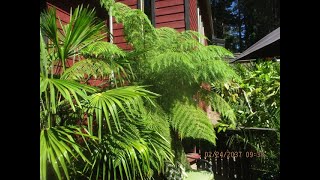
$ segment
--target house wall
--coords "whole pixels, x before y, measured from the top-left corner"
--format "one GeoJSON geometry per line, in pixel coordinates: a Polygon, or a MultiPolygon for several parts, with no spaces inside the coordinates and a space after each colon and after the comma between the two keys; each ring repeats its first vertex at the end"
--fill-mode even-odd
{"type": "Polygon", "coordinates": [[[198,31],[198,24],[197,9],[197,0],[189,0],[189,5],[190,9],[189,7],[190,21],[190,30],[197,31],[198,31]]]}
{"type": "MultiPolygon", "coordinates": [[[[156,28],[165,27],[170,27],[180,31],[188,30],[199,31],[197,8],[199,5],[205,6],[196,0],[150,0],[154,2],[154,23],[156,28]],[[188,12],[185,13],[186,7],[188,12]],[[189,25],[185,25],[187,21],[189,25]]],[[[69,11],[71,7],[74,8],[78,5],[82,3],[86,5],[90,4],[91,7],[95,7],[97,12],[97,16],[106,21],[107,26],[109,26],[108,21],[108,14],[106,10],[100,7],[99,0],[68,0],[68,3],[61,0],[47,0],[48,6],[52,6],[54,5],[57,9],[57,16],[61,19],[63,23],[67,23],[69,19],[69,11]]],[[[122,24],[116,23],[115,18],[113,18],[113,43],[122,49],[129,50],[133,48],[126,43],[124,36],[122,24]]],[[[116,0],[116,2],[120,2],[127,5],[133,9],[137,9],[139,7],[138,4],[141,0],[116,0]]],[[[206,40],[203,44],[208,44],[206,40]]],[[[199,14],[202,14],[201,10],[199,14]]]]}
{"type": "MultiPolygon", "coordinates": [[[[118,23],[116,23],[116,20],[113,16],[113,38],[114,36],[113,43],[115,44],[120,48],[124,50],[130,50],[133,48],[128,44],[127,44],[124,37],[123,26],[122,24],[118,23]]],[[[119,2],[127,5],[131,8],[133,9],[137,9],[138,7],[138,0],[118,0],[115,2],[119,2]]]]}
{"type": "Polygon", "coordinates": [[[184,4],[184,0],[155,0],[155,26],[156,28],[165,27],[170,27],[175,29],[179,31],[182,31],[186,29],[185,21],[185,17],[184,8],[185,10],[184,4]]]}

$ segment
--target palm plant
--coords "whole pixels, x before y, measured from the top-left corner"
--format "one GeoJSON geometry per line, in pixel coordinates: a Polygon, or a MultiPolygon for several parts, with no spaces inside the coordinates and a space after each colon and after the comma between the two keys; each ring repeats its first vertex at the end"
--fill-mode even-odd
{"type": "Polygon", "coordinates": [[[53,9],[41,14],[40,23],[40,152],[40,178],[44,180],[50,178],[48,174],[52,169],[57,179],[80,177],[117,179],[117,172],[124,179],[133,179],[138,176],[142,179],[150,177],[154,173],[160,172],[164,166],[164,161],[171,159],[170,144],[157,129],[148,126],[150,119],[145,110],[144,103],[153,104],[153,98],[158,95],[138,86],[129,86],[117,88],[117,80],[129,79],[130,67],[127,61],[123,58],[125,53],[120,50],[115,46],[101,41],[105,33],[105,26],[96,19],[94,11],[80,6],[70,13],[70,23],[64,24],[60,23],[61,29],[57,28],[55,10],[53,9]],[[116,83],[107,90],[89,86],[84,80],[90,77],[108,77],[117,73],[122,74],[112,78],[116,83]],[[82,61],[76,62],[70,69],[66,64],[67,59],[76,56],[80,57],[82,61]],[[62,63],[63,71],[54,74],[55,65],[62,63]],[[48,39],[46,43],[43,38],[48,39]]]}

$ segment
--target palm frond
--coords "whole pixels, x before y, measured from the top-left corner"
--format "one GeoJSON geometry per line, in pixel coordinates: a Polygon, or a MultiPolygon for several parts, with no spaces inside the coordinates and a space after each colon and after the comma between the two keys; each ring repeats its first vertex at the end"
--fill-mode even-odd
{"type": "Polygon", "coordinates": [[[44,33],[51,41],[53,46],[57,53],[59,59],[62,63],[64,69],[66,68],[65,64],[66,59],[71,56],[76,54],[82,49],[92,43],[105,37],[105,26],[103,22],[99,22],[95,15],[95,11],[87,8],[83,8],[83,6],[78,6],[74,11],[70,13],[70,23],[63,25],[61,24],[62,31],[58,30],[56,22],[56,14],[55,9],[49,9],[49,11],[41,14],[40,22],[40,26],[44,33]]]}
{"type": "Polygon", "coordinates": [[[170,125],[168,120],[166,117],[166,115],[158,112],[156,113],[149,113],[143,116],[143,120],[139,122],[138,127],[142,128],[141,129],[141,137],[142,137],[148,142],[151,154],[150,158],[152,167],[158,171],[159,172],[164,172],[165,162],[165,161],[172,162],[173,158],[173,153],[171,149],[171,143],[170,125]]]}
{"type": "Polygon", "coordinates": [[[141,119],[135,119],[138,120],[132,123],[124,122],[123,125],[123,131],[116,132],[103,136],[102,141],[98,144],[95,145],[97,149],[92,156],[93,167],[88,165],[87,164],[86,171],[91,171],[91,179],[98,179],[99,177],[103,179],[150,179],[154,172],[155,171],[161,172],[164,168],[164,162],[170,160],[173,156],[170,149],[170,143],[158,133],[145,129],[141,119]]]}
{"type": "Polygon", "coordinates": [[[80,146],[76,142],[72,135],[76,134],[82,136],[85,142],[85,137],[96,139],[92,136],[87,134],[82,133],[80,127],[71,126],[67,127],[55,127],[46,129],[42,129],[40,133],[40,174],[41,180],[47,180],[47,172],[49,164],[50,164],[57,176],[61,180],[63,176],[70,180],[68,166],[72,161],[79,160],[79,156],[86,163],[90,164],[90,162],[84,155],[80,146]]]}
{"type": "Polygon", "coordinates": [[[143,103],[143,98],[151,102],[153,98],[157,96],[157,94],[151,92],[144,89],[140,86],[127,86],[106,91],[101,93],[97,93],[92,95],[88,98],[89,103],[88,105],[89,107],[87,111],[90,116],[90,123],[92,123],[93,119],[96,119],[99,127],[98,132],[98,137],[101,138],[102,136],[102,131],[103,121],[105,120],[107,124],[108,130],[111,134],[115,131],[119,131],[122,129],[120,120],[119,115],[120,112],[124,113],[129,120],[131,116],[134,115],[140,110],[144,108],[143,103]],[[111,129],[111,120],[115,125],[115,129],[111,129]]]}
{"type": "MultiPolygon", "coordinates": [[[[144,120],[142,122],[147,130],[158,132],[162,136],[169,141],[171,141],[170,130],[169,118],[168,115],[163,112],[164,113],[160,113],[158,109],[153,109],[154,113],[149,111],[142,116],[144,120]]],[[[158,106],[156,107],[160,108],[162,107],[158,106]]]]}
{"type": "Polygon", "coordinates": [[[186,104],[179,102],[177,102],[173,108],[172,111],[171,125],[175,131],[176,130],[179,134],[181,139],[189,137],[191,138],[202,139],[207,140],[212,143],[215,144],[216,136],[214,131],[213,126],[208,117],[203,110],[195,106],[190,104],[186,104]]]}
{"type": "Polygon", "coordinates": [[[60,35],[60,31],[58,31],[58,28],[56,20],[56,10],[54,9],[50,9],[46,12],[42,12],[40,16],[40,28],[43,33],[43,35],[47,37],[51,40],[53,44],[57,45],[59,44],[59,40],[58,38],[60,35]]]}
{"type": "Polygon", "coordinates": [[[68,101],[72,109],[75,111],[75,104],[76,104],[80,107],[82,106],[79,99],[80,96],[83,100],[87,98],[87,93],[92,93],[96,91],[97,90],[93,87],[92,87],[72,81],[64,80],[60,79],[48,78],[41,76],[40,77],[40,97],[44,96],[44,102],[45,102],[49,103],[47,108],[48,110],[49,108],[54,115],[57,111],[57,107],[60,100],[63,100],[59,98],[57,98],[61,95],[64,99],[64,100],[68,101]]]}

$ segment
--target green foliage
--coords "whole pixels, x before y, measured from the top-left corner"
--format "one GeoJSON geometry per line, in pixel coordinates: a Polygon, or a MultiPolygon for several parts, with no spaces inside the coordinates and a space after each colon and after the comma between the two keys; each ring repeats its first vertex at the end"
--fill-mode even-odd
{"type": "MultiPolygon", "coordinates": [[[[46,179],[47,169],[51,166],[58,178],[119,179],[149,179],[165,172],[165,167],[172,165],[182,164],[186,167],[186,157],[180,140],[187,137],[204,139],[214,144],[216,137],[212,124],[204,112],[191,103],[193,96],[199,91],[201,82],[216,83],[224,83],[237,78],[236,74],[224,59],[232,54],[225,49],[217,46],[203,46],[197,39],[204,36],[192,31],[178,32],[169,28],[154,29],[146,15],[139,10],[133,10],[121,3],[116,3],[112,0],[101,0],[101,5],[115,17],[117,22],[124,24],[124,32],[126,40],[134,49],[130,52],[124,52],[115,46],[102,40],[106,34],[105,25],[96,18],[94,10],[90,10],[80,6],[71,12],[70,23],[62,25],[62,32],[57,29],[55,9],[41,15],[40,34],[49,39],[47,44],[40,38],[40,61],[41,133],[41,154],[49,154],[41,156],[41,179],[46,179]],[[110,83],[107,90],[86,86],[86,81],[92,78],[106,78],[110,83]],[[58,127],[64,128],[68,125],[75,126],[72,130],[55,134],[56,138],[47,138],[46,134],[55,131],[58,127]],[[76,57],[82,59],[71,67],[65,67],[65,60],[76,57]],[[53,76],[54,64],[62,61],[63,72],[53,76]],[[61,149],[53,148],[60,142],[61,147],[70,142],[69,149],[61,149]],[[137,86],[117,87],[133,80],[137,86]],[[85,163],[73,159],[69,161],[67,156],[84,158],[85,163]],[[53,158],[58,159],[60,163],[55,163],[53,158]],[[76,140],[77,135],[82,137],[76,140]],[[161,97],[155,99],[160,93],[161,97]]],[[[215,105],[221,109],[226,116],[232,119],[232,115],[226,110],[227,105],[215,105]]],[[[227,103],[220,100],[218,103],[227,103]]]]}
{"type": "Polygon", "coordinates": [[[108,78],[108,80],[111,73],[112,73],[112,69],[109,64],[103,61],[95,59],[87,59],[77,62],[71,67],[66,70],[61,77],[62,79],[66,79],[78,81],[84,81],[88,80],[93,77],[96,78],[100,77],[103,78],[108,78]]]}
{"type": "Polygon", "coordinates": [[[93,77],[96,78],[108,78],[111,86],[113,82],[117,86],[119,85],[117,84],[124,85],[125,81],[130,82],[130,78],[133,78],[133,74],[131,66],[129,62],[125,58],[125,53],[115,45],[108,42],[101,41],[97,41],[87,46],[86,48],[82,49],[81,53],[86,59],[83,60],[76,63],[70,68],[68,68],[62,76],[62,78],[69,78],[80,81],[86,81],[93,77]]]}
{"type": "Polygon", "coordinates": [[[91,162],[86,158],[82,152],[81,147],[77,143],[72,135],[77,134],[81,136],[85,142],[85,137],[95,138],[87,134],[82,133],[81,129],[78,127],[70,126],[66,127],[55,127],[47,129],[42,129],[40,133],[40,147],[41,151],[40,156],[40,175],[41,179],[47,179],[47,163],[49,162],[56,173],[59,180],[63,179],[62,178],[61,172],[60,168],[62,168],[64,174],[67,179],[70,179],[68,169],[68,165],[72,160],[74,161],[79,159],[79,156],[86,164],[91,162]]]}
{"type": "Polygon", "coordinates": [[[212,93],[210,97],[210,101],[213,108],[214,109],[219,112],[226,118],[227,122],[229,121],[227,120],[231,121],[231,124],[235,126],[236,124],[236,113],[235,115],[234,110],[225,99],[224,99],[217,93],[212,93]]]}
{"type": "Polygon", "coordinates": [[[180,33],[173,29],[164,27],[157,29],[158,40],[154,41],[158,42],[142,56],[140,58],[137,73],[144,84],[152,84],[151,90],[162,95],[159,99],[159,103],[164,109],[169,110],[175,100],[182,100],[187,97],[190,98],[198,91],[201,83],[204,82],[226,82],[238,77],[225,60],[223,59],[231,54],[231,53],[219,46],[204,46],[197,41],[197,37],[202,37],[202,35],[196,32],[190,31],[186,31],[180,33]]]}
{"type": "Polygon", "coordinates": [[[79,51],[88,45],[96,41],[104,38],[105,34],[105,26],[103,22],[98,21],[95,15],[95,11],[84,8],[81,6],[72,11],[71,12],[70,21],[67,25],[62,25],[60,18],[59,20],[62,31],[58,30],[58,27],[56,21],[56,9],[49,9],[49,11],[41,14],[40,23],[40,27],[45,36],[49,38],[50,40],[49,46],[57,58],[55,59],[61,61],[64,71],[66,68],[66,60],[67,58],[77,54],[79,51]]]}
{"type": "Polygon", "coordinates": [[[149,48],[153,46],[155,41],[157,37],[155,33],[155,29],[152,25],[147,16],[140,10],[136,9],[134,10],[122,3],[118,2],[115,3],[113,0],[100,0],[101,4],[106,10],[112,11],[112,15],[116,18],[116,22],[123,24],[125,37],[126,41],[130,43],[136,51],[144,51],[144,48],[149,48]]]}
{"type": "Polygon", "coordinates": [[[88,86],[80,82],[84,79],[85,75],[94,76],[110,76],[112,72],[116,75],[121,73],[125,76],[130,66],[125,59],[126,54],[112,44],[98,41],[103,37],[104,26],[102,22],[97,22],[93,11],[87,9],[80,6],[71,14],[70,23],[63,26],[62,33],[57,28],[54,9],[41,14],[40,51],[40,97],[41,101],[40,114],[40,175],[43,180],[48,179],[48,172],[52,170],[58,179],[70,179],[78,177],[115,178],[119,177],[113,173],[120,173],[123,179],[150,178],[153,173],[160,173],[164,168],[164,161],[171,161],[173,156],[170,147],[170,143],[162,134],[169,136],[163,132],[158,132],[158,129],[147,126],[152,119],[158,119],[159,123],[165,121],[155,116],[142,116],[146,111],[144,106],[146,102],[150,105],[154,104],[152,99],[158,95],[145,89],[141,86],[130,86],[108,90],[104,90],[88,86]],[[65,60],[74,56],[77,55],[83,59],[70,68],[64,66],[65,71],[53,76],[52,70],[56,62],[65,60]],[[43,36],[49,38],[48,44],[43,40],[43,36]],[[81,126],[82,122],[87,126],[81,126]],[[92,175],[93,171],[98,175],[92,175]]]}
{"type": "Polygon", "coordinates": [[[276,126],[273,122],[277,121],[277,117],[275,114],[280,107],[280,64],[269,61],[265,62],[258,62],[254,64],[249,65],[245,68],[240,65],[236,67],[240,72],[241,76],[243,76],[243,80],[240,86],[244,93],[240,101],[240,106],[238,106],[238,115],[239,123],[244,126],[254,127],[255,126],[260,127],[275,128],[279,130],[280,126],[276,126]],[[245,96],[247,96],[247,101],[245,96]]]}
{"type": "Polygon", "coordinates": [[[82,49],[81,53],[85,56],[92,56],[96,58],[100,58],[111,59],[117,57],[123,57],[125,56],[125,52],[122,51],[117,45],[109,43],[110,42],[101,41],[97,41],[87,46],[86,48],[82,49]]]}
{"type": "MultiPolygon", "coordinates": [[[[98,124],[98,136],[100,140],[102,137],[102,129],[104,125],[103,120],[107,121],[106,122],[106,126],[111,134],[114,130],[118,131],[122,130],[119,115],[120,112],[123,112],[128,120],[130,120],[131,115],[135,115],[137,110],[143,109],[143,102],[142,97],[150,101],[156,94],[152,93],[149,91],[145,90],[141,87],[127,86],[129,87],[123,87],[106,91],[101,93],[97,93],[92,95],[88,98],[88,107],[87,111],[89,120],[89,124],[93,125],[91,121],[96,120],[98,124]],[[113,130],[110,121],[113,121],[114,125],[113,130]]],[[[90,126],[88,130],[92,131],[92,126],[90,126]]]]}
{"type": "Polygon", "coordinates": [[[172,110],[172,114],[171,123],[172,128],[178,132],[181,139],[184,138],[190,137],[191,138],[199,139],[203,139],[215,144],[215,139],[216,137],[213,128],[213,126],[205,112],[199,108],[195,106],[190,104],[177,102],[174,106],[172,110]]]}
{"type": "Polygon", "coordinates": [[[223,87],[218,88],[217,92],[227,100],[232,108],[237,110],[236,114],[237,122],[237,126],[249,127],[270,128],[274,129],[274,131],[258,131],[250,130],[237,133],[230,137],[227,143],[231,146],[235,146],[244,145],[244,148],[252,149],[258,152],[264,152],[266,158],[256,159],[253,163],[254,168],[271,173],[276,177],[279,170],[280,144],[280,63],[269,61],[259,61],[248,64],[238,64],[234,67],[242,78],[242,80],[237,83],[233,83],[223,87]]]}
{"type": "MultiPolygon", "coordinates": [[[[165,114],[165,117],[169,117],[170,123],[172,144],[172,148],[175,154],[175,163],[181,163],[185,165],[185,154],[182,148],[181,142],[181,138],[189,137],[205,139],[214,144],[215,144],[215,133],[213,127],[206,114],[199,108],[196,108],[194,105],[182,103],[193,101],[193,97],[200,89],[200,84],[204,82],[211,83],[217,82],[222,83],[229,82],[230,80],[239,78],[234,71],[224,59],[233,54],[220,46],[205,46],[198,41],[199,37],[206,38],[197,32],[189,31],[179,32],[171,28],[166,27],[155,29],[145,14],[138,10],[133,10],[123,4],[108,0],[102,0],[101,3],[107,10],[111,10],[116,19],[116,21],[123,24],[125,37],[128,43],[132,45],[133,49],[126,57],[132,61],[132,67],[137,77],[136,83],[140,85],[152,85],[147,88],[151,91],[162,95],[154,101],[160,105],[156,108],[165,114]],[[178,140],[176,135],[179,136],[178,140]]],[[[235,120],[230,111],[225,110],[227,106],[220,105],[221,108],[228,117],[235,120]]],[[[157,112],[153,117],[159,117],[157,112]]],[[[227,103],[220,101],[216,103],[227,103]]]]}
{"type": "Polygon", "coordinates": [[[61,98],[55,98],[58,96],[62,96],[64,101],[68,101],[71,106],[71,107],[75,112],[75,104],[79,105],[80,109],[81,108],[81,104],[78,97],[79,96],[84,99],[88,99],[87,98],[86,92],[95,92],[95,88],[81,84],[76,82],[59,79],[46,78],[41,76],[40,77],[40,98],[45,98],[50,105],[50,106],[46,108],[51,111],[54,115],[57,111],[57,107],[61,100],[61,98]]]}
{"type": "Polygon", "coordinates": [[[157,132],[149,129],[144,125],[148,122],[144,120],[142,121],[138,120],[134,122],[128,122],[122,123],[124,130],[110,134],[105,135],[100,143],[95,144],[95,150],[91,157],[93,164],[92,166],[88,164],[85,168],[85,172],[91,173],[90,179],[98,179],[102,177],[104,179],[127,179],[150,179],[155,172],[152,169],[156,170],[160,172],[163,171],[165,160],[169,160],[173,157],[170,147],[170,142],[168,141],[157,132]]]}
{"type": "MultiPolygon", "coordinates": [[[[144,69],[148,70],[145,76],[149,76],[154,73],[158,73],[165,72],[170,73],[171,68],[180,77],[179,81],[183,84],[201,83],[202,82],[228,81],[236,77],[236,75],[230,66],[223,60],[227,57],[232,55],[231,53],[222,47],[216,46],[205,46],[198,42],[197,38],[202,36],[201,34],[191,31],[185,31],[180,33],[173,29],[165,27],[156,30],[159,37],[158,41],[153,40],[157,42],[152,49],[146,53],[147,57],[145,61],[142,61],[144,69]]],[[[158,74],[153,75],[158,77],[158,74]]],[[[169,81],[168,84],[173,81],[169,81]]]]}

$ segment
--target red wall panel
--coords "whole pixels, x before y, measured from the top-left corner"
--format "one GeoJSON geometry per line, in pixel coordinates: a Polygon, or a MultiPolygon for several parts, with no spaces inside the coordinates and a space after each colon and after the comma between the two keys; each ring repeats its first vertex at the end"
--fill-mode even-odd
{"type": "Polygon", "coordinates": [[[157,8],[167,7],[179,5],[183,5],[184,4],[184,0],[163,0],[161,1],[156,1],[155,4],[157,8]]]}
{"type": "Polygon", "coordinates": [[[155,11],[156,17],[162,15],[174,14],[177,13],[184,12],[184,5],[179,5],[175,6],[171,6],[169,7],[157,8],[156,6],[156,13],[155,11]]]}
{"type": "Polygon", "coordinates": [[[181,32],[181,31],[185,30],[185,21],[184,4],[184,0],[155,0],[155,27],[159,28],[160,27],[168,27],[173,28],[181,32]]]}
{"type": "Polygon", "coordinates": [[[178,14],[174,14],[159,16],[155,19],[156,23],[160,23],[173,21],[184,20],[184,15],[186,14],[182,13],[176,13],[178,14]]]}
{"type": "Polygon", "coordinates": [[[189,3],[190,10],[189,8],[190,20],[190,30],[197,31],[198,31],[198,25],[197,10],[197,0],[189,0],[190,5],[189,3]]]}
{"type": "MultiPolygon", "coordinates": [[[[114,44],[115,44],[120,48],[124,50],[132,50],[132,47],[128,44],[126,42],[124,37],[123,26],[122,24],[118,23],[117,24],[114,17],[113,19],[113,33],[114,39],[113,39],[114,44]]],[[[119,2],[127,5],[131,8],[133,9],[137,9],[138,5],[138,0],[118,0],[115,2],[119,2]]]]}
{"type": "Polygon", "coordinates": [[[156,24],[156,26],[157,28],[162,27],[170,27],[176,29],[181,28],[185,28],[185,24],[184,20],[182,21],[176,21],[161,23],[156,24]]]}

